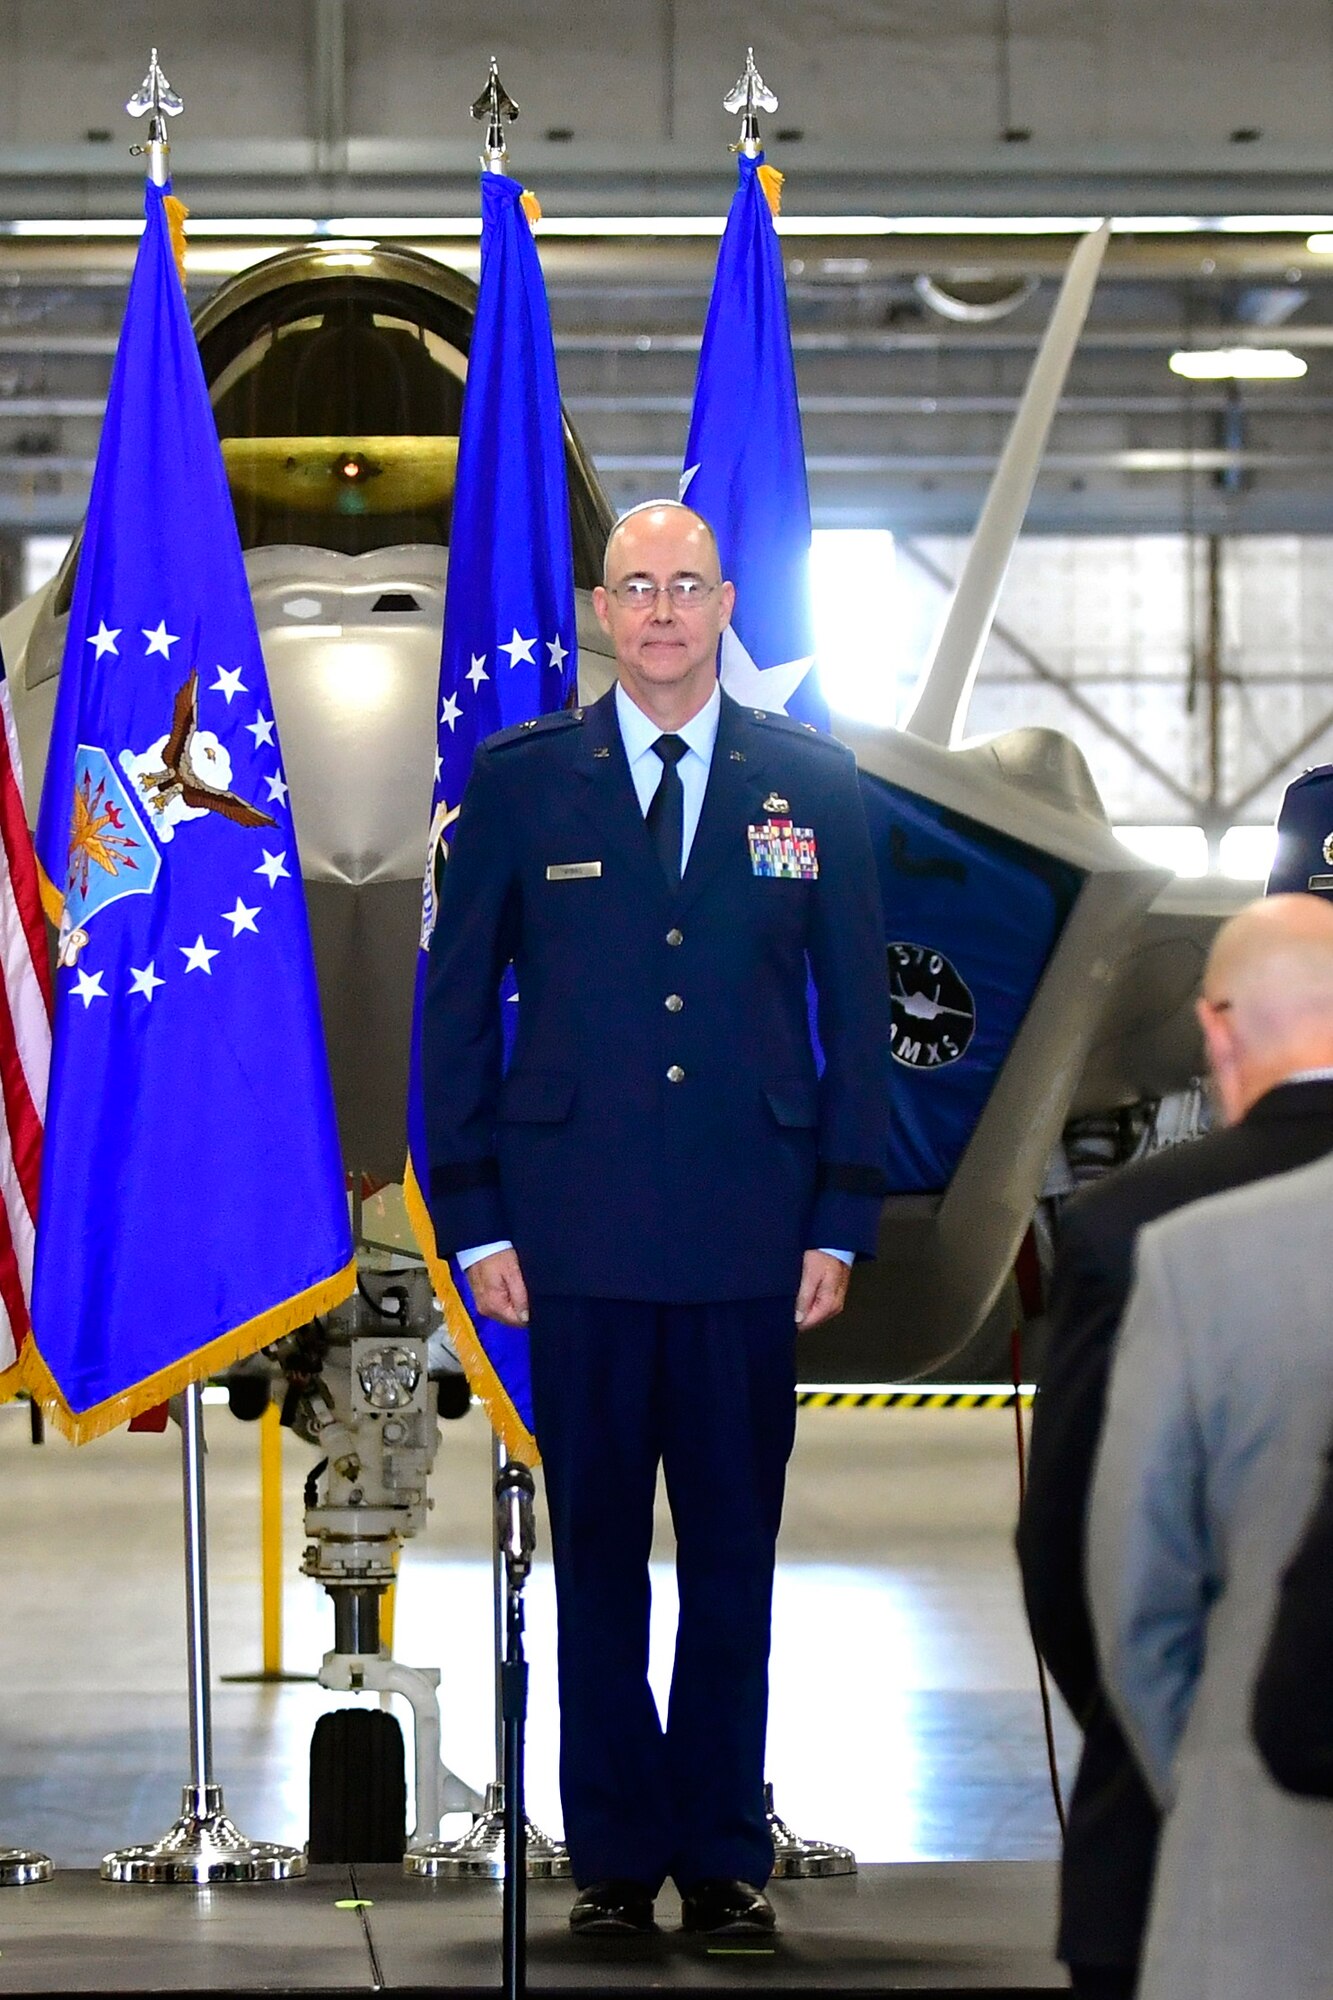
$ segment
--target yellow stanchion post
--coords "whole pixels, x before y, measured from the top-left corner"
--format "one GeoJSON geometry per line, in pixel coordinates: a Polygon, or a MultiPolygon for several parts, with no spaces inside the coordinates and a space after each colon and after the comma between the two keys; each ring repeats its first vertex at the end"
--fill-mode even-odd
{"type": "Polygon", "coordinates": [[[278,1677],[282,1672],[283,1631],[282,1626],[283,1573],[282,1568],[282,1435],[279,1406],[271,1401],[260,1419],[260,1474],[262,1622],[262,1660],[264,1676],[278,1677]]]}
{"type": "Polygon", "coordinates": [[[393,1655],[397,1584],[396,1580],[400,1564],[401,1549],[395,1547],[392,1557],[392,1564],[395,1575],[395,1581],[386,1588],[381,1602],[380,1631],[382,1650],[389,1658],[393,1655]]]}

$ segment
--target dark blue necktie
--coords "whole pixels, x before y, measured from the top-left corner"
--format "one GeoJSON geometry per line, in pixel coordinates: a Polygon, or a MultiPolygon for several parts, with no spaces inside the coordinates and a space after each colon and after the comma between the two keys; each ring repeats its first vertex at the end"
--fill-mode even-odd
{"type": "Polygon", "coordinates": [[[684,824],[684,798],[682,781],[677,766],[689,747],[681,736],[665,733],[651,746],[663,763],[662,777],[647,809],[645,823],[652,838],[669,885],[674,888],[680,886],[684,824]]]}

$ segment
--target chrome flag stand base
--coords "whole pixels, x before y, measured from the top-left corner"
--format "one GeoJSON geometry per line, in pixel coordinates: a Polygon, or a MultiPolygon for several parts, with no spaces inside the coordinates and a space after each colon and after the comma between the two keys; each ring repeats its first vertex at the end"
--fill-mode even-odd
{"type": "Polygon", "coordinates": [[[127,1847],[105,1857],[100,1869],[102,1879],[111,1882],[199,1885],[282,1881],[305,1872],[305,1856],[289,1847],[246,1839],[227,1816],[220,1785],[184,1786],[181,1816],[160,1840],[150,1845],[127,1847]]]}
{"type": "Polygon", "coordinates": [[[188,1687],[190,1707],[191,1782],[183,1788],[181,1816],[157,1842],[126,1847],[103,1858],[100,1877],[107,1882],[195,1885],[282,1881],[306,1873],[306,1857],[300,1850],[265,1842],[251,1842],[237,1830],[225,1813],[222,1789],[212,1778],[211,1683],[206,1554],[206,1523],[201,1389],[194,1383],[183,1393],[182,1446],[187,1623],[188,1687]]]}
{"type": "Polygon", "coordinates": [[[0,1887],[19,1887],[48,1882],[52,1879],[54,1871],[52,1862],[45,1854],[32,1850],[11,1847],[0,1849],[0,1887]]]}
{"type": "MultiPolygon", "coordinates": [[[[502,1880],[504,1876],[504,1788],[497,1783],[487,1786],[485,1807],[466,1834],[452,1843],[440,1841],[412,1845],[404,1856],[404,1872],[413,1877],[441,1880],[480,1879],[502,1880]]],[[[526,1874],[529,1879],[564,1880],[572,1876],[567,1848],[544,1832],[525,1816],[526,1874]]]]}
{"type": "Polygon", "coordinates": [[[779,1879],[816,1879],[857,1874],[857,1863],[853,1851],[846,1846],[802,1838],[793,1832],[775,1810],[772,1784],[765,1784],[765,1806],[768,1825],[773,1839],[774,1855],[773,1877],[779,1879]]]}

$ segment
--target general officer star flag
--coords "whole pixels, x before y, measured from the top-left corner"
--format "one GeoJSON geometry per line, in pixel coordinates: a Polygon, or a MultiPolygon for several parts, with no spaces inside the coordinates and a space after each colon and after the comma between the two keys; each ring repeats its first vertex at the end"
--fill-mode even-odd
{"type": "Polygon", "coordinates": [[[152,186],[115,361],[77,573],[38,825],[44,899],[59,932],[54,1035],[25,1384],[76,1442],[97,1435],[337,1303],[354,1284],[345,1195],[298,860],[277,732],[216,430],[173,251],[165,190],[152,186]]]}
{"type": "Polygon", "coordinates": [[[829,711],[818,686],[808,579],[811,517],[781,249],[773,220],[783,177],[757,157],[739,156],[739,183],[723,234],[700,355],[680,496],[710,522],[718,537],[723,574],[736,584],[736,608],[721,645],[721,679],[728,693],[746,705],[777,710],[827,730],[829,711]]]}
{"type": "MultiPolygon", "coordinates": [[[[444,618],[436,770],[423,897],[409,1108],[408,1209],[467,1376],[510,1453],[534,1461],[527,1333],[477,1315],[464,1272],[438,1254],[423,1191],[428,1184],[420,1062],[420,1025],[425,971],[441,875],[476,745],[488,734],[568,704],[576,683],[573,571],[563,424],[547,298],[521,186],[505,174],[482,175],[481,279],[461,418],[444,618]]],[[[512,1045],[518,997],[509,974],[501,995],[506,1053],[512,1045]]]]}

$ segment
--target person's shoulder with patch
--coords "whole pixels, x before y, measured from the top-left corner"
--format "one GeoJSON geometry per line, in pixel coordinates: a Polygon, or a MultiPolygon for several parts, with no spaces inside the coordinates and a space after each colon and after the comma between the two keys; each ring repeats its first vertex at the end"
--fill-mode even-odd
{"type": "Polygon", "coordinates": [[[561,709],[542,714],[494,733],[484,739],[480,747],[489,753],[510,751],[523,744],[549,742],[552,738],[576,729],[584,723],[585,711],[582,706],[571,709],[561,709]]]}

